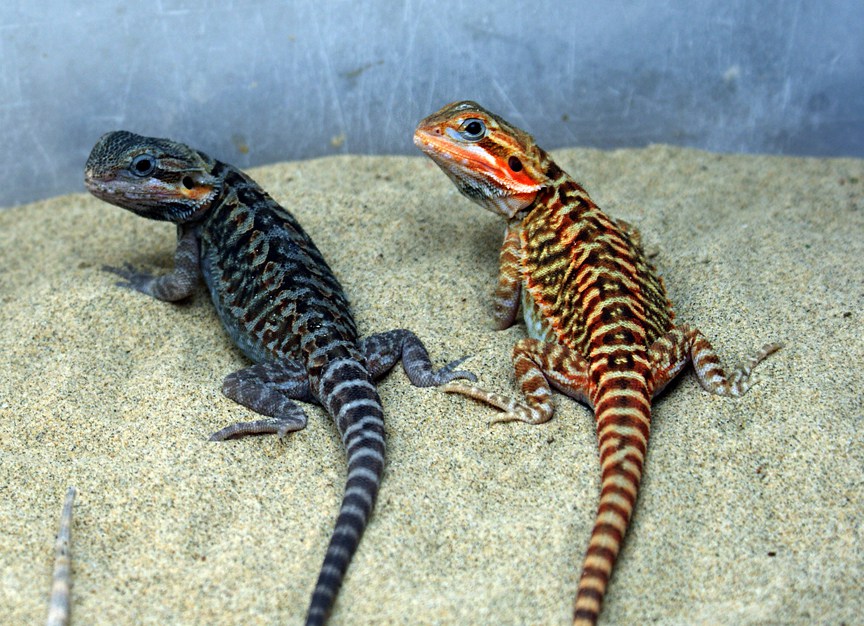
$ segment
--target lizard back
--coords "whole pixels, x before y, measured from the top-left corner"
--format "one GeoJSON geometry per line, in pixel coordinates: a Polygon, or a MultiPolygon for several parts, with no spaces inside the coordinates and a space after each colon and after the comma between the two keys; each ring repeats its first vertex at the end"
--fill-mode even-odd
{"type": "Polygon", "coordinates": [[[311,360],[308,365],[318,374],[327,357],[318,350],[327,346],[354,347],[359,339],[349,303],[340,284],[315,244],[292,215],[277,203],[245,174],[229,165],[216,161],[213,173],[224,181],[222,193],[200,225],[202,272],[220,318],[234,341],[255,362],[286,358],[311,360]]]}
{"type": "Polygon", "coordinates": [[[640,248],[592,202],[582,188],[564,173],[551,166],[547,169],[551,183],[539,194],[521,222],[520,238],[523,251],[521,269],[525,289],[537,310],[535,314],[559,341],[590,357],[597,347],[614,343],[648,346],[672,326],[673,313],[662,282],[640,248]]]}

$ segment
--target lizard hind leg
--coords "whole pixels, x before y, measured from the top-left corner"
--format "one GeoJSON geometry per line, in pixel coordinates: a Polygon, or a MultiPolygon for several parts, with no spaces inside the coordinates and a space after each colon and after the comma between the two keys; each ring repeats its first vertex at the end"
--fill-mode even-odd
{"type": "Polygon", "coordinates": [[[443,391],[462,394],[502,410],[503,414],[493,419],[491,423],[521,421],[532,424],[540,424],[550,420],[555,410],[552,400],[551,386],[579,401],[588,403],[590,385],[587,362],[583,356],[561,344],[544,342],[534,339],[523,339],[515,344],[513,350],[514,375],[523,395],[522,401],[462,383],[451,383],[442,387],[443,391]]]}
{"type": "Polygon", "coordinates": [[[655,341],[649,351],[652,373],[653,395],[657,395],[683,368],[688,362],[692,362],[699,383],[705,390],[717,395],[737,397],[744,395],[754,383],[752,376],[755,366],[782,347],[779,343],[767,343],[757,352],[744,361],[744,363],[728,373],[721,366],[719,358],[708,340],[700,331],[685,324],[675,328],[655,341]]]}
{"type": "Polygon", "coordinates": [[[456,369],[467,357],[455,360],[438,370],[434,369],[427,350],[420,339],[411,331],[404,329],[397,329],[369,336],[361,340],[360,344],[370,375],[376,380],[384,376],[400,359],[406,374],[413,385],[420,387],[438,386],[460,378],[476,381],[476,376],[471,372],[456,369]]]}
{"type": "Polygon", "coordinates": [[[230,374],[224,379],[222,391],[225,396],[246,407],[267,417],[263,419],[232,424],[212,434],[209,439],[214,442],[251,435],[276,434],[281,438],[289,433],[306,428],[307,418],[303,409],[291,400],[315,402],[310,392],[307,374],[303,366],[297,362],[286,362],[257,364],[230,374]]]}

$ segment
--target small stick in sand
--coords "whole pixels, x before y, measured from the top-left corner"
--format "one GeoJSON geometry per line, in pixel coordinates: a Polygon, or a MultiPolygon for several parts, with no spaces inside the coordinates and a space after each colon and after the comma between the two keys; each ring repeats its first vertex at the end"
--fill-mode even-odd
{"type": "Polygon", "coordinates": [[[70,541],[73,503],[76,495],[75,487],[69,487],[67,491],[64,505],[61,516],[60,525],[55,545],[55,562],[53,574],[53,581],[46,626],[67,626],[70,609],[71,570],[70,541]]]}

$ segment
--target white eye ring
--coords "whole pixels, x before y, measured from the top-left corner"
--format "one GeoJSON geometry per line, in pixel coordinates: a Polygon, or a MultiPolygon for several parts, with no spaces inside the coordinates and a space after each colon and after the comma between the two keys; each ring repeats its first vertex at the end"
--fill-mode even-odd
{"type": "Polygon", "coordinates": [[[482,120],[475,118],[469,118],[462,123],[459,130],[461,136],[468,141],[479,141],[485,137],[487,129],[485,124],[482,120]]]}
{"type": "Polygon", "coordinates": [[[152,155],[144,153],[137,156],[131,161],[130,170],[134,175],[141,177],[149,176],[156,168],[156,160],[152,155]]]}

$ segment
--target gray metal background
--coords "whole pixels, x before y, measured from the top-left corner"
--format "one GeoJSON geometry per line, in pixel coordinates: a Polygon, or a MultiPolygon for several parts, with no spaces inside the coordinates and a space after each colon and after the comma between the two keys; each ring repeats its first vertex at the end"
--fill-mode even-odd
{"type": "Polygon", "coordinates": [[[0,6],[0,207],[81,189],[82,167],[91,146],[104,131],[120,128],[179,139],[242,167],[270,162],[342,153],[414,153],[410,135],[418,119],[454,99],[473,98],[533,133],[543,147],[590,146],[605,148],[664,142],[719,151],[864,157],[864,3],[860,0],[809,1],[753,0],[635,0],[547,2],[413,0],[361,2],[320,0],[91,2],[4,0],[0,6]]]}

